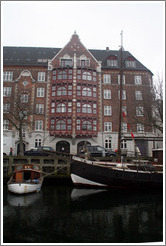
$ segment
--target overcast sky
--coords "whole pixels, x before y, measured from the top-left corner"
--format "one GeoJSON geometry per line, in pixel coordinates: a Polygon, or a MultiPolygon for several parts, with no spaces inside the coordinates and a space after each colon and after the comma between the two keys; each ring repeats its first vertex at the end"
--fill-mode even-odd
{"type": "Polygon", "coordinates": [[[133,55],[150,70],[155,75],[164,73],[165,63],[165,11],[165,1],[125,1],[56,1],[1,1],[2,21],[2,36],[1,41],[3,46],[23,46],[46,47],[52,47],[63,48],[69,41],[75,30],[79,36],[81,41],[87,49],[104,49],[108,47],[113,50],[118,50],[121,42],[120,32],[123,30],[123,47],[133,55]]]}

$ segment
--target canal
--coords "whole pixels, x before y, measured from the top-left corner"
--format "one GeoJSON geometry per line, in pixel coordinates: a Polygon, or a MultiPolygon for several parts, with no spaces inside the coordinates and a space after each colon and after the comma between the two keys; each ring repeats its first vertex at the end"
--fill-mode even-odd
{"type": "Polygon", "coordinates": [[[50,183],[44,182],[41,193],[18,196],[8,193],[6,183],[4,183],[3,202],[3,243],[27,243],[31,244],[36,243],[112,243],[132,243],[159,242],[163,242],[163,205],[162,192],[157,191],[135,192],[126,192],[95,189],[77,189],[72,184],[50,183]]]}

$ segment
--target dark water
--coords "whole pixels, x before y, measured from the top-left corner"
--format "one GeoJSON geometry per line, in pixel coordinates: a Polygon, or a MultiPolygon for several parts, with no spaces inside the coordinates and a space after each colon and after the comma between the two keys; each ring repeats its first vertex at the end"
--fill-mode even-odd
{"type": "Polygon", "coordinates": [[[3,243],[91,243],[132,243],[155,242],[163,241],[163,207],[162,192],[155,191],[141,192],[132,192],[104,191],[95,189],[91,190],[83,189],[75,189],[72,185],[48,184],[44,184],[41,193],[22,196],[18,196],[9,194],[6,188],[6,184],[4,184],[4,198],[3,221],[3,243]]]}

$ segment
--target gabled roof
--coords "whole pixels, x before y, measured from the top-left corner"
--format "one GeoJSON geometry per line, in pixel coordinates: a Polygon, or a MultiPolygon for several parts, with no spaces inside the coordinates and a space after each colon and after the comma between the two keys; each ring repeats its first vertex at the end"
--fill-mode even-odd
{"type": "MultiPolygon", "coordinates": [[[[35,47],[16,47],[7,46],[3,47],[3,65],[7,65],[12,66],[10,65],[19,66],[47,66],[48,62],[47,61],[52,59],[61,49],[62,48],[55,48],[35,47]]],[[[102,68],[107,68],[111,69],[109,66],[108,68],[107,63],[106,61],[109,56],[113,56],[117,57],[118,61],[118,64],[120,64],[120,51],[118,50],[103,50],[89,49],[88,51],[95,57],[97,61],[101,61],[102,68]]],[[[136,63],[136,68],[130,68],[130,70],[140,70],[151,71],[148,69],[140,62],[129,52],[127,51],[123,51],[123,64],[127,57],[132,57],[135,59],[136,63]]],[[[112,68],[113,69],[116,69],[114,68],[116,67],[112,68]]]]}

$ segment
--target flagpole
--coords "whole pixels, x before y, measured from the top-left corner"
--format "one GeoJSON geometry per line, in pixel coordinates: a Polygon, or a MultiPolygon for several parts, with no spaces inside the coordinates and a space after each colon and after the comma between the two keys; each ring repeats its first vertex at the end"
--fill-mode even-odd
{"type": "Polygon", "coordinates": [[[121,129],[122,113],[122,89],[123,73],[123,42],[122,44],[123,40],[123,32],[122,30],[120,34],[121,36],[121,40],[120,55],[120,83],[119,98],[119,120],[118,135],[118,160],[120,163],[121,157],[121,129]]]}

